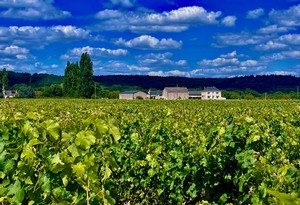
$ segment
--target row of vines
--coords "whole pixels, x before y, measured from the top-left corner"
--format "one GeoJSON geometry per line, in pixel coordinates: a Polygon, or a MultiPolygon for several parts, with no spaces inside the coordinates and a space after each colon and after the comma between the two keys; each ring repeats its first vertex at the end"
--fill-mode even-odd
{"type": "Polygon", "coordinates": [[[149,204],[300,204],[300,102],[292,101],[170,101],[69,100],[71,99],[47,100],[11,100],[0,100],[0,204],[62,204],[120,204],[124,205],[149,204]]]}

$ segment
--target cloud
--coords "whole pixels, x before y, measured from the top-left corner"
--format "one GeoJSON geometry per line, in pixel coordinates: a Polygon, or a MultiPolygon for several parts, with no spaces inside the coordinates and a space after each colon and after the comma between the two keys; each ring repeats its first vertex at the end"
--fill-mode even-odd
{"type": "Polygon", "coordinates": [[[133,65],[127,65],[126,67],[131,71],[147,71],[152,70],[148,67],[139,66],[133,65]]]}
{"type": "Polygon", "coordinates": [[[180,41],[176,41],[170,38],[166,39],[167,38],[164,38],[160,40],[154,37],[147,35],[143,35],[127,41],[122,38],[118,39],[115,43],[118,45],[126,46],[126,47],[138,49],[149,50],[156,50],[173,49],[177,49],[181,48],[182,44],[182,42],[180,41]]]}
{"type": "Polygon", "coordinates": [[[4,68],[9,71],[14,71],[15,70],[15,66],[10,64],[0,64],[0,68],[4,68]]]}
{"type": "Polygon", "coordinates": [[[300,34],[285,34],[275,39],[271,40],[266,43],[255,46],[256,50],[264,51],[273,50],[280,50],[289,48],[290,49],[295,49],[297,48],[295,47],[300,45],[300,34]]]}
{"type": "Polygon", "coordinates": [[[9,46],[2,48],[4,49],[0,49],[0,53],[2,57],[1,58],[2,61],[7,61],[24,60],[35,59],[35,57],[31,55],[29,50],[28,49],[13,45],[11,45],[9,46]]]}
{"type": "Polygon", "coordinates": [[[253,10],[247,12],[247,16],[245,16],[249,19],[256,19],[262,16],[263,14],[264,16],[264,9],[260,8],[253,10]]]}
{"type": "Polygon", "coordinates": [[[146,73],[150,76],[166,76],[166,74],[162,71],[153,71],[146,73]]]}
{"type": "Polygon", "coordinates": [[[48,1],[36,0],[24,0],[20,1],[10,0],[3,0],[1,1],[0,2],[0,7],[4,8],[4,10],[0,12],[0,17],[7,18],[23,19],[28,20],[50,20],[67,18],[71,16],[69,12],[56,9],[52,4],[53,2],[52,0],[48,1]]]}
{"type": "Polygon", "coordinates": [[[247,32],[243,32],[239,33],[236,33],[222,34],[215,36],[215,38],[217,41],[216,47],[217,46],[238,46],[253,45],[262,43],[268,41],[268,40],[273,37],[270,35],[258,35],[247,32]]]}
{"type": "Polygon", "coordinates": [[[123,14],[121,11],[115,10],[105,9],[107,10],[104,10],[100,12],[99,12],[94,16],[98,19],[104,20],[105,19],[109,19],[120,18],[124,15],[123,14]]]}
{"type": "Polygon", "coordinates": [[[237,58],[230,58],[232,59],[224,58],[215,58],[217,59],[209,60],[205,59],[198,63],[200,66],[211,67],[219,67],[223,66],[238,65],[240,63],[237,58]]]}
{"type": "Polygon", "coordinates": [[[249,59],[251,60],[241,60],[237,57],[246,56],[244,55],[240,55],[235,51],[232,52],[227,54],[220,55],[220,57],[211,60],[205,59],[199,62],[198,63],[198,68],[191,71],[191,76],[207,76],[224,77],[230,75],[235,75],[239,74],[249,75],[252,71],[253,73],[266,68],[266,66],[259,62],[255,60],[249,59]]]}
{"type": "Polygon", "coordinates": [[[300,45],[300,34],[288,34],[280,36],[277,40],[279,42],[285,43],[291,45],[300,45]]]}
{"type": "Polygon", "coordinates": [[[69,42],[76,41],[84,39],[87,39],[91,38],[89,31],[79,28],[72,26],[62,26],[42,27],[24,26],[20,27],[16,26],[12,26],[8,27],[0,27],[0,43],[4,43],[12,45],[21,46],[25,45],[30,46],[34,48],[39,48],[43,47],[48,44],[55,42],[69,42]]]}
{"type": "Polygon", "coordinates": [[[207,12],[203,7],[193,6],[191,7],[183,7],[176,10],[173,10],[169,12],[164,12],[161,14],[151,14],[147,16],[146,15],[147,22],[151,23],[158,24],[184,23],[191,24],[189,23],[200,24],[216,24],[218,23],[217,19],[221,14],[221,12],[207,12]]]}
{"type": "Polygon", "coordinates": [[[247,61],[240,62],[240,66],[243,67],[253,67],[258,65],[258,61],[254,60],[245,60],[247,61]]]}
{"type": "Polygon", "coordinates": [[[259,29],[258,32],[258,33],[265,34],[280,33],[288,32],[290,30],[294,30],[293,28],[281,26],[275,25],[269,25],[271,26],[264,27],[259,29]]]}
{"type": "Polygon", "coordinates": [[[294,76],[298,74],[297,72],[291,71],[270,71],[268,72],[262,72],[258,74],[261,75],[290,75],[294,76]]]}
{"type": "Polygon", "coordinates": [[[123,7],[128,8],[132,7],[135,5],[129,0],[110,0],[113,5],[119,5],[123,7]]]}
{"type": "MultiPolygon", "coordinates": [[[[98,12],[94,17],[99,20],[99,24],[96,27],[97,30],[115,30],[122,31],[129,30],[133,32],[140,33],[148,33],[161,31],[162,32],[180,32],[188,29],[192,26],[209,25],[216,25],[221,22],[217,19],[221,16],[222,12],[219,11],[215,12],[206,10],[202,7],[196,6],[192,6],[188,7],[182,7],[178,9],[170,11],[160,13],[131,11],[132,12],[123,12],[115,10],[105,10],[98,12]]],[[[223,19],[222,24],[226,26],[233,26],[237,17],[232,16],[228,16],[223,19]]]]}
{"type": "Polygon", "coordinates": [[[115,49],[115,50],[104,48],[96,48],[88,46],[80,48],[75,48],[67,52],[67,54],[61,56],[62,60],[63,59],[77,58],[80,57],[82,53],[86,52],[91,55],[91,57],[110,58],[115,57],[126,56],[128,53],[128,51],[124,49],[115,49]]]}
{"type": "Polygon", "coordinates": [[[223,19],[222,20],[222,24],[229,27],[235,26],[235,23],[237,19],[235,16],[228,16],[223,19]]]}
{"type": "Polygon", "coordinates": [[[138,60],[138,64],[143,66],[155,68],[178,67],[183,67],[187,66],[187,61],[185,60],[180,60],[176,61],[169,59],[172,57],[172,53],[168,52],[165,53],[157,53],[159,54],[149,53],[151,54],[137,56],[138,60]]]}
{"type": "Polygon", "coordinates": [[[12,45],[8,47],[5,47],[3,51],[0,51],[1,53],[6,54],[14,55],[19,54],[28,54],[29,52],[29,50],[25,48],[23,48],[16,46],[12,45]]]}
{"type": "Polygon", "coordinates": [[[285,10],[273,10],[269,12],[269,16],[270,20],[276,24],[283,26],[289,27],[300,26],[300,20],[299,22],[300,16],[300,4],[298,4],[298,5],[290,7],[289,9],[285,10]]]}
{"type": "Polygon", "coordinates": [[[136,75],[147,75],[147,73],[151,71],[151,68],[144,66],[137,65],[133,64],[129,64],[126,62],[115,60],[104,61],[100,60],[102,61],[95,61],[94,66],[94,71],[95,75],[132,75],[133,73],[136,75]]]}
{"type": "Polygon", "coordinates": [[[225,54],[220,55],[221,58],[226,58],[224,59],[231,58],[236,58],[238,56],[236,51],[233,51],[233,52],[225,54]]]}
{"type": "Polygon", "coordinates": [[[161,71],[151,71],[147,73],[147,75],[152,76],[179,76],[190,77],[190,73],[188,72],[177,70],[163,71],[159,70],[161,71]]]}
{"type": "Polygon", "coordinates": [[[280,43],[272,41],[268,41],[267,43],[258,45],[254,48],[257,50],[262,51],[275,50],[287,48],[287,45],[285,44],[280,43]]]}
{"type": "Polygon", "coordinates": [[[264,56],[260,59],[268,61],[281,60],[300,60],[300,50],[294,50],[290,51],[284,51],[277,53],[276,53],[269,55],[264,56]]]}

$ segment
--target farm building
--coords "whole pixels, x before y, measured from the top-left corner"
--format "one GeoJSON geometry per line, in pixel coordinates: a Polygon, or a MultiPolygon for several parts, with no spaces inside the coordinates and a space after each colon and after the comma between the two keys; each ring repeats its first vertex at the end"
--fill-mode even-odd
{"type": "Polygon", "coordinates": [[[184,99],[188,99],[189,97],[189,92],[187,88],[185,87],[165,87],[162,94],[162,98],[168,100],[184,99]]]}
{"type": "Polygon", "coordinates": [[[189,91],[189,98],[192,99],[201,99],[201,91],[189,91]]]}
{"type": "Polygon", "coordinates": [[[148,96],[146,96],[150,99],[161,99],[162,97],[162,95],[163,91],[161,90],[149,90],[148,92],[148,96]]]}
{"type": "Polygon", "coordinates": [[[125,99],[129,100],[138,99],[145,99],[147,98],[147,94],[145,92],[139,91],[126,91],[119,94],[119,99],[125,99]]]}
{"type": "Polygon", "coordinates": [[[205,87],[203,91],[201,91],[201,99],[206,100],[224,100],[227,99],[221,96],[221,91],[215,87],[205,87]]]}
{"type": "Polygon", "coordinates": [[[16,97],[18,93],[17,90],[4,90],[2,91],[4,98],[12,98],[16,97]]]}

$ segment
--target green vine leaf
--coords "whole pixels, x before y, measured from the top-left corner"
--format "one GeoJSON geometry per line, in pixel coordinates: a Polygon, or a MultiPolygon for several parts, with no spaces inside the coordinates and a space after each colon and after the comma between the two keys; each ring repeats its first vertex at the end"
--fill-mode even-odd
{"type": "Polygon", "coordinates": [[[75,144],[81,148],[86,150],[90,148],[91,145],[95,144],[96,140],[96,139],[93,132],[89,131],[82,131],[80,132],[76,135],[75,144]]]}

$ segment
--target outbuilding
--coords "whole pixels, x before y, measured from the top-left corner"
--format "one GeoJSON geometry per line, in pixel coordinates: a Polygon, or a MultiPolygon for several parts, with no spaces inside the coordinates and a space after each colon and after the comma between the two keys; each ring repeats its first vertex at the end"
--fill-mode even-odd
{"type": "Polygon", "coordinates": [[[134,99],[146,99],[147,95],[145,92],[139,91],[126,91],[119,94],[119,99],[133,100],[134,99]]]}
{"type": "Polygon", "coordinates": [[[162,99],[171,100],[184,99],[188,99],[189,97],[189,92],[187,88],[185,87],[165,87],[163,91],[162,97],[164,98],[162,99]]]}
{"type": "Polygon", "coordinates": [[[189,98],[192,99],[201,99],[201,91],[189,91],[189,98]]]}

